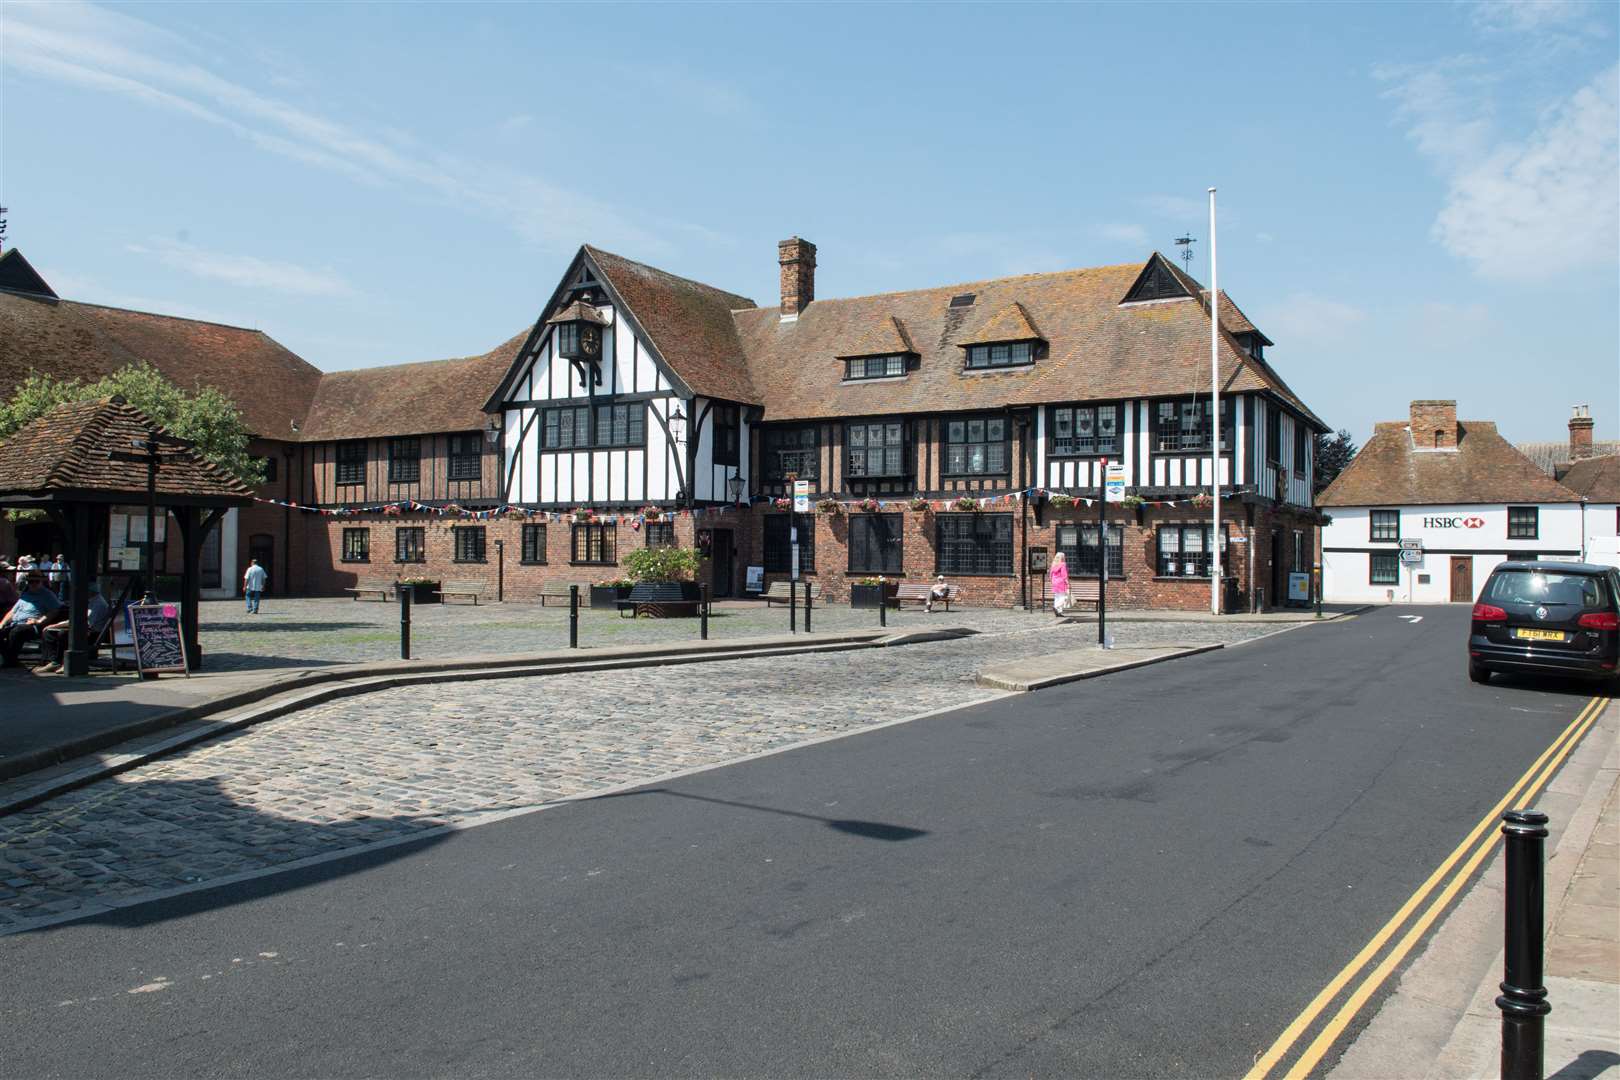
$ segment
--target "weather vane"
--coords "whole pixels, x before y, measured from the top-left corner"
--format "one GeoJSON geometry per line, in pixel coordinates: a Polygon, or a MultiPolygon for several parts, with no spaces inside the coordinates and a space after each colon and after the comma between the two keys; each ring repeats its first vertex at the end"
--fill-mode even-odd
{"type": "Polygon", "coordinates": [[[3,250],[4,243],[7,224],[6,215],[9,209],[0,205],[0,250],[3,250]]]}
{"type": "Polygon", "coordinates": [[[1180,256],[1189,274],[1194,254],[1192,246],[1197,240],[1189,235],[1184,235],[1175,239],[1173,243],[1182,248],[1180,256]]]}

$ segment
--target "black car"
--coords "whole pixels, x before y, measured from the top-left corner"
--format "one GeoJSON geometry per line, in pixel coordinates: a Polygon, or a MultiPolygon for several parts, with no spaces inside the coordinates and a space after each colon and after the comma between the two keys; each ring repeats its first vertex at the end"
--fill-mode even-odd
{"type": "Polygon", "coordinates": [[[1492,672],[1534,672],[1601,679],[1614,679],[1620,659],[1620,569],[1590,564],[1541,561],[1512,561],[1499,564],[1491,573],[1473,609],[1469,642],[1469,677],[1476,683],[1488,682],[1492,672]]]}

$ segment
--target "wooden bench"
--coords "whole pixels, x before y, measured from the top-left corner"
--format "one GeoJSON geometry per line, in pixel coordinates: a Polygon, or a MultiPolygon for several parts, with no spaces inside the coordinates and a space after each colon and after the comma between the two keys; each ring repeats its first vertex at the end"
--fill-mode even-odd
{"type": "Polygon", "coordinates": [[[1097,579],[1089,580],[1071,580],[1069,589],[1070,609],[1073,610],[1078,604],[1089,603],[1095,611],[1099,606],[1100,600],[1100,587],[1097,579]]]}
{"type": "Polygon", "coordinates": [[[585,582],[553,582],[542,587],[539,596],[541,607],[546,606],[547,599],[557,599],[564,603],[569,601],[571,588],[577,586],[579,590],[582,604],[588,605],[591,585],[585,582]]]}
{"type": "Polygon", "coordinates": [[[480,581],[450,581],[445,583],[434,593],[443,599],[452,596],[462,596],[471,598],[474,606],[478,603],[479,598],[485,596],[488,590],[488,583],[480,581]]]}
{"type": "Polygon", "coordinates": [[[352,599],[357,600],[363,595],[377,594],[379,601],[387,601],[396,588],[397,582],[388,579],[376,578],[357,580],[356,585],[345,589],[353,595],[352,599]]]}
{"type": "MultiPolygon", "coordinates": [[[[926,607],[930,602],[933,584],[919,584],[901,583],[898,587],[895,599],[898,606],[908,602],[916,602],[926,607]]],[[[945,595],[936,601],[945,605],[945,609],[949,611],[951,602],[959,600],[960,586],[947,583],[945,595]]]]}
{"type": "MultiPolygon", "coordinates": [[[[778,581],[772,583],[762,595],[768,607],[777,602],[786,603],[790,602],[790,581],[778,581]]],[[[797,588],[798,603],[804,603],[807,589],[810,601],[817,601],[821,599],[821,589],[818,583],[800,581],[797,588]]]]}
{"type": "Polygon", "coordinates": [[[617,602],[620,616],[634,618],[644,615],[653,618],[696,615],[701,601],[689,598],[680,582],[660,582],[656,583],[640,583],[633,586],[628,597],[617,602]]]}

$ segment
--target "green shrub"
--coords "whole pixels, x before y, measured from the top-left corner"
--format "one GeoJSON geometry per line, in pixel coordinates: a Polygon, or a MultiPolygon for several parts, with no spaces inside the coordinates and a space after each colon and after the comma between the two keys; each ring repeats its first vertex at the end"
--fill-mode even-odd
{"type": "Polygon", "coordinates": [[[694,579],[699,567],[699,557],[696,549],[673,547],[648,547],[631,550],[624,558],[624,564],[627,575],[635,581],[689,581],[694,579]]]}

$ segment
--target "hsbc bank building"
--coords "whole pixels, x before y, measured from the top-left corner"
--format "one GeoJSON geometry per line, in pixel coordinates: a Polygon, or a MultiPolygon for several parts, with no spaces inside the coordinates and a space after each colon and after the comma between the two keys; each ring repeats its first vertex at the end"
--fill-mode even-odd
{"type": "Polygon", "coordinates": [[[1455,401],[1412,401],[1408,420],[1381,423],[1353,461],[1318,498],[1318,506],[1330,519],[1321,532],[1324,599],[1331,602],[1473,603],[1494,565],[1510,559],[1582,559],[1584,501],[1509,444],[1489,421],[1457,420],[1455,401]]]}

